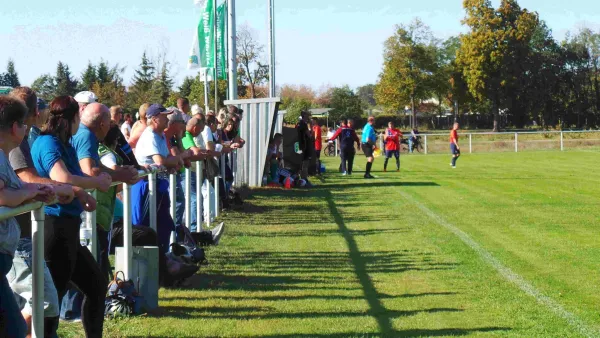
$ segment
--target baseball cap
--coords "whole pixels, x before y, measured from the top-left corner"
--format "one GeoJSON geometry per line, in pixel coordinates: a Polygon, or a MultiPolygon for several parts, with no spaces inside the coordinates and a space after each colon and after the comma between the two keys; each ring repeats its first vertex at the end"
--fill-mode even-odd
{"type": "Polygon", "coordinates": [[[166,115],[173,113],[173,111],[169,111],[163,106],[159,104],[154,104],[150,105],[146,112],[146,118],[149,119],[149,118],[157,116],[161,114],[166,115]]]}
{"type": "Polygon", "coordinates": [[[74,97],[75,101],[79,103],[83,103],[87,104],[96,102],[98,98],[97,97],[93,92],[89,91],[84,91],[77,93],[74,97]]]}

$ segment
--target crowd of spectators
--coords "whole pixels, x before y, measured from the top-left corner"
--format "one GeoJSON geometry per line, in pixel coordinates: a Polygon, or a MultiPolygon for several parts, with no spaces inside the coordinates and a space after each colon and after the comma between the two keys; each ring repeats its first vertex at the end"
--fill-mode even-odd
{"type": "MultiPolygon", "coordinates": [[[[233,176],[228,156],[221,156],[244,146],[245,141],[240,138],[239,125],[244,112],[233,105],[205,115],[199,106],[190,107],[188,99],[180,98],[176,107],[166,108],[159,104],[143,103],[139,109],[139,120],[133,123],[132,114],[124,114],[121,106],[108,107],[98,102],[97,96],[91,92],[81,92],[74,96],[58,96],[47,105],[28,87],[17,87],[10,94],[0,96],[0,206],[14,207],[32,200],[45,202],[44,254],[45,258],[44,298],[45,336],[55,337],[60,315],[65,319],[80,318],[87,337],[101,337],[103,332],[104,304],[108,282],[112,277],[109,255],[123,243],[122,202],[120,196],[121,185],[113,185],[117,181],[132,185],[131,191],[133,244],[139,246],[157,246],[159,250],[159,277],[161,285],[169,286],[196,273],[199,266],[172,259],[169,254],[171,236],[175,231],[178,239],[182,239],[185,209],[184,197],[185,167],[196,171],[195,161],[203,163],[202,193],[205,201],[203,220],[196,217],[196,174],[192,173],[191,231],[195,232],[201,222],[212,221],[214,217],[208,204],[215,189],[220,189],[220,208],[227,208],[244,203],[232,188],[233,176]],[[96,210],[98,256],[96,260],[79,238],[83,214],[96,210]],[[157,168],[157,230],[150,229],[149,179],[137,172],[157,168]],[[177,192],[175,201],[170,201],[168,173],[177,173],[177,192]],[[176,203],[176,218],[170,217],[170,203],[176,203]],[[85,190],[94,190],[98,191],[95,199],[85,190]]],[[[32,267],[31,216],[26,214],[0,222],[0,337],[25,337],[31,329],[32,281],[32,267]]],[[[217,244],[225,228],[222,223],[203,233],[212,243],[217,244]]]]}

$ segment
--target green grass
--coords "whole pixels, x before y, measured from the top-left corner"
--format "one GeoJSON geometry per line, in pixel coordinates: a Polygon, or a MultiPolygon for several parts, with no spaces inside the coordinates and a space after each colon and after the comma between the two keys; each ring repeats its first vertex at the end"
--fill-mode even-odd
{"type": "MultiPolygon", "coordinates": [[[[210,264],[195,277],[190,288],[160,291],[160,310],[155,314],[120,321],[106,320],[104,336],[207,337],[331,337],[464,336],[579,337],[581,325],[600,335],[599,294],[598,290],[600,247],[596,225],[600,216],[599,173],[600,161],[596,152],[530,152],[465,155],[459,160],[457,169],[450,169],[448,155],[403,156],[401,173],[381,173],[383,158],[376,159],[375,170],[378,179],[366,181],[358,171],[351,177],[342,177],[330,169],[337,168],[337,159],[325,159],[329,172],[313,190],[260,189],[247,199],[243,212],[231,212],[225,216],[227,230],[221,246],[208,250],[210,264]],[[444,226],[457,227],[498,261],[574,316],[570,322],[502,276],[495,268],[444,226]]],[[[81,336],[80,324],[61,325],[61,336],[81,336]]],[[[364,169],[364,157],[357,156],[357,165],[364,169]]]]}

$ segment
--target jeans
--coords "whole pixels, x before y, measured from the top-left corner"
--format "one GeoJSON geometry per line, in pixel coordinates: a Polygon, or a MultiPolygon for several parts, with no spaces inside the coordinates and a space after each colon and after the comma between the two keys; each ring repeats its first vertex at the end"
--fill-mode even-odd
{"type": "Polygon", "coordinates": [[[59,299],[65,296],[71,283],[84,294],[81,317],[84,330],[87,337],[102,337],[104,317],[104,301],[107,290],[108,281],[88,249],[80,244],[79,231],[81,221],[80,217],[64,216],[59,217],[46,215],[44,234],[45,258],[55,284],[59,299]]]}
{"type": "Polygon", "coordinates": [[[198,224],[197,215],[197,198],[196,181],[197,183],[196,176],[196,172],[192,170],[191,175],[190,185],[191,187],[191,192],[190,196],[191,198],[191,202],[190,211],[191,215],[190,232],[195,233],[193,232],[197,232],[197,222],[198,224]]]}
{"type": "Polygon", "coordinates": [[[26,336],[27,332],[27,326],[23,317],[7,280],[6,275],[12,267],[13,257],[4,253],[0,253],[0,337],[14,337],[21,338],[26,336]]]}
{"type": "Polygon", "coordinates": [[[176,209],[175,215],[176,217],[174,221],[176,225],[183,225],[183,219],[185,211],[185,185],[184,187],[185,179],[185,173],[177,173],[176,176],[176,194],[175,192],[176,200],[176,209]]]}

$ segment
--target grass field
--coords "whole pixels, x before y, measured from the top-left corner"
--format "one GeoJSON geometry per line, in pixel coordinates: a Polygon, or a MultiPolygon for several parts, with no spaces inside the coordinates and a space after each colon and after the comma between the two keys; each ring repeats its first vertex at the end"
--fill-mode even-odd
{"type": "MultiPolygon", "coordinates": [[[[561,337],[600,336],[600,289],[600,243],[598,239],[600,160],[597,152],[541,152],[464,155],[458,162],[458,169],[450,169],[448,156],[435,155],[402,157],[402,173],[381,173],[383,158],[376,159],[374,180],[364,180],[358,171],[352,177],[342,177],[330,168],[337,168],[336,159],[325,159],[329,171],[313,190],[258,190],[248,199],[243,211],[226,214],[227,229],[221,245],[208,251],[210,264],[195,277],[189,289],[160,290],[160,311],[155,314],[124,320],[105,322],[105,336],[206,337],[355,337],[456,336],[561,337]]],[[[61,325],[62,336],[81,336],[80,324],[61,325]]],[[[357,158],[358,169],[364,168],[364,156],[357,158]]]]}

